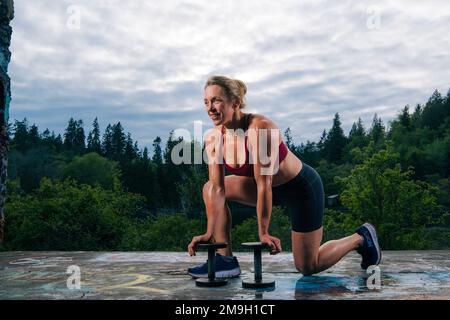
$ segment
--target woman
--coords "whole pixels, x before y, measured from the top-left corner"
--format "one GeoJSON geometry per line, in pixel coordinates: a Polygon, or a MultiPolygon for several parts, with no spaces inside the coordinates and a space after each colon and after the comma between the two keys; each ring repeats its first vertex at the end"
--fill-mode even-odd
{"type": "MultiPolygon", "coordinates": [[[[205,234],[193,237],[188,249],[190,256],[195,255],[196,245],[201,242],[227,242],[229,247],[218,250],[216,262],[216,277],[234,277],[240,274],[239,262],[232,254],[230,241],[231,215],[226,201],[234,201],[256,207],[259,239],[270,247],[271,254],[276,254],[282,251],[280,240],[269,233],[270,218],[273,205],[284,205],[289,212],[292,228],[291,234],[294,263],[297,270],[306,276],[326,270],[335,264],[351,251],[355,250],[362,255],[361,267],[365,269],[380,262],[381,254],[374,227],[367,223],[358,228],[355,233],[342,239],[329,241],[321,245],[323,230],[324,193],[321,178],[315,170],[299,159],[286,147],[275,123],[263,115],[244,113],[246,86],[242,81],[214,75],[207,80],[204,90],[204,100],[206,111],[216,127],[205,139],[205,145],[208,158],[209,179],[203,187],[203,197],[206,208],[207,220],[207,230],[205,234]],[[261,156],[263,149],[268,150],[269,162],[261,156]],[[232,174],[225,177],[224,168],[232,174]],[[260,133],[265,133],[269,136],[265,140],[260,133]],[[236,132],[245,132],[245,138],[236,132]]],[[[189,268],[188,273],[194,277],[207,277],[207,263],[197,267],[189,268]]]]}

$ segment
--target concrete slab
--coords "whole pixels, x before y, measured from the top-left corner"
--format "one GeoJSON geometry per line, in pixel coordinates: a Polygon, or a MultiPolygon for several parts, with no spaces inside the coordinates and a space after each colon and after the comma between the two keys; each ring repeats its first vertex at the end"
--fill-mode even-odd
{"type": "Polygon", "coordinates": [[[284,253],[274,256],[263,254],[263,267],[264,277],[276,280],[276,288],[271,291],[244,289],[241,284],[243,277],[253,277],[253,253],[236,252],[243,272],[240,278],[230,279],[228,286],[217,288],[197,288],[194,281],[185,273],[188,267],[202,263],[206,260],[206,252],[201,252],[195,257],[189,257],[187,253],[164,252],[0,252],[0,300],[27,299],[160,299],[165,300],[190,299],[236,299],[241,300],[264,299],[286,300],[307,299],[450,299],[450,251],[384,251],[380,269],[381,289],[369,288],[367,284],[370,275],[359,268],[360,258],[356,253],[351,253],[331,269],[314,276],[304,277],[295,270],[291,253],[284,253]],[[67,273],[68,266],[77,265],[80,269],[81,285],[80,289],[68,289],[67,280],[72,275],[67,273]]]}

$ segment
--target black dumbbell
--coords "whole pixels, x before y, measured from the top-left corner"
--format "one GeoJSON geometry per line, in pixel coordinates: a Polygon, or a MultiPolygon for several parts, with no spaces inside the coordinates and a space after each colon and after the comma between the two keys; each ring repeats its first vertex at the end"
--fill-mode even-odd
{"type": "Polygon", "coordinates": [[[215,257],[216,249],[225,248],[227,247],[227,243],[201,243],[197,245],[198,248],[207,249],[208,251],[208,278],[201,278],[196,280],[196,285],[204,287],[216,287],[226,285],[229,281],[226,279],[219,279],[215,277],[215,257]]]}
{"type": "Polygon", "coordinates": [[[262,249],[268,249],[269,247],[268,245],[260,242],[249,242],[245,243],[241,243],[242,247],[254,250],[254,280],[243,280],[241,285],[245,288],[271,288],[275,287],[275,281],[263,281],[262,276],[262,260],[261,253],[262,249]]]}

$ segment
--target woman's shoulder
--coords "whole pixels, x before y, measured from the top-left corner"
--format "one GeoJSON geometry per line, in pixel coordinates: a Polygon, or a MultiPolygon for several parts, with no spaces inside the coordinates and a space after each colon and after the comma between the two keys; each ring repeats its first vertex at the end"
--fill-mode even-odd
{"type": "Polygon", "coordinates": [[[248,128],[256,130],[257,129],[279,129],[275,122],[263,115],[254,113],[250,113],[249,116],[248,128]]]}

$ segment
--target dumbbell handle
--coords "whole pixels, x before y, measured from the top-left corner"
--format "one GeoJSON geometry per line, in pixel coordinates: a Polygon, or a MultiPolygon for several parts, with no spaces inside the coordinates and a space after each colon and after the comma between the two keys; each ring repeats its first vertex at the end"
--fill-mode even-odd
{"type": "Polygon", "coordinates": [[[208,277],[211,281],[215,279],[215,253],[216,249],[214,248],[209,248],[208,251],[208,277]]]}
{"type": "Polygon", "coordinates": [[[254,275],[255,281],[261,281],[262,279],[262,264],[261,249],[259,248],[254,248],[254,275]]]}

